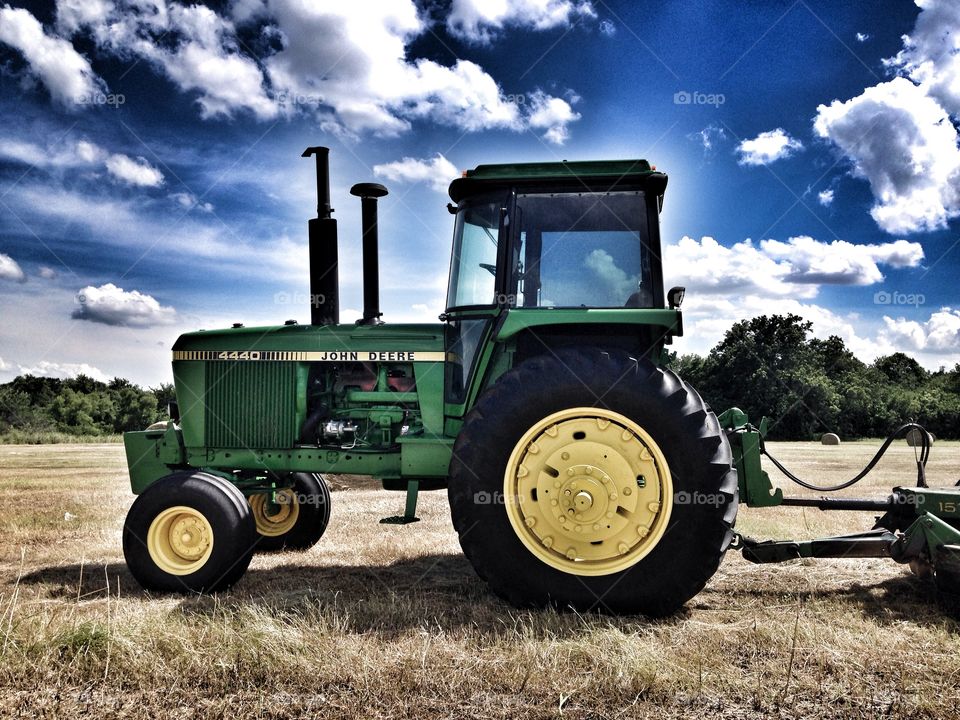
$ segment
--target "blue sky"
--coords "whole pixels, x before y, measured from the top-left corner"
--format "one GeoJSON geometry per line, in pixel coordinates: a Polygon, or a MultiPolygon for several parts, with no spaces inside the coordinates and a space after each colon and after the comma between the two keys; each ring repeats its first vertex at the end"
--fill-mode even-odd
{"type": "Polygon", "coordinates": [[[381,201],[381,303],[387,322],[432,321],[442,309],[452,229],[444,188],[464,168],[490,162],[645,157],[670,176],[662,221],[667,281],[688,286],[681,352],[706,352],[734,321],[766,312],[795,312],[813,321],[816,335],[838,334],[865,361],[901,349],[932,369],[960,362],[960,300],[957,282],[960,217],[960,7],[948,0],[914,2],[607,2],[588,0],[313,2],[250,0],[193,5],[157,0],[63,0],[54,3],[0,4],[0,382],[19,374],[122,376],[150,385],[169,379],[169,347],[179,333],[198,328],[308,320],[305,225],[315,208],[312,163],[299,157],[307,145],[331,146],[333,204],[340,223],[343,320],[360,315],[359,202],[346,193],[355,181],[383,181],[392,193],[381,201]]]}

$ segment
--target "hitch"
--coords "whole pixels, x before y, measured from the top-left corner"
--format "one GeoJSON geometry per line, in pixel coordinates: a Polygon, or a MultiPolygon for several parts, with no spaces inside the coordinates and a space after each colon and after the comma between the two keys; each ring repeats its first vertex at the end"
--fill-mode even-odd
{"type": "Polygon", "coordinates": [[[826,511],[882,512],[871,531],[804,541],[784,540],[758,540],[738,535],[732,548],[741,550],[745,559],[754,563],[774,563],[803,558],[888,558],[916,569],[932,570],[940,588],[960,594],[960,488],[930,488],[926,486],[925,467],[929,454],[929,442],[924,443],[917,459],[917,487],[895,487],[887,498],[784,497],[782,490],[774,487],[760,460],[763,454],[794,483],[813,491],[830,492],[848,488],[860,481],[874,468],[893,441],[915,428],[920,428],[922,437],[929,437],[924,429],[913,423],[902,426],[889,436],[866,468],[851,480],[835,486],[821,487],[806,482],[795,476],[766,451],[764,444],[768,426],[766,417],[756,426],[751,424],[746,413],[734,407],[717,417],[731,442],[741,502],[754,507],[784,506],[817,508],[826,511]]]}

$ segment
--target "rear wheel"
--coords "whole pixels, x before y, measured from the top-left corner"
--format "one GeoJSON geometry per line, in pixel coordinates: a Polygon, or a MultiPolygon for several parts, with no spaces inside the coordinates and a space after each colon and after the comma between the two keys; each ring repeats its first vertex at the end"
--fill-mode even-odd
{"type": "Polygon", "coordinates": [[[202,472],[182,472],[162,478],[149,487],[136,499],[127,516],[123,532],[123,551],[128,566],[135,579],[146,589],[167,592],[211,592],[229,587],[243,575],[249,564],[256,537],[254,523],[245,499],[237,488],[222,478],[202,472]]]}
{"type": "Polygon", "coordinates": [[[672,373],[620,354],[591,351],[563,351],[554,356],[527,360],[500,378],[480,399],[468,415],[454,447],[449,490],[453,519],[466,555],[494,591],[516,605],[545,605],[655,615],[670,614],[701,589],[717,568],[730,542],[737,508],[737,481],[729,445],[716,418],[693,389],[672,373]]]}
{"type": "Polygon", "coordinates": [[[324,533],[330,517],[330,493],[325,481],[319,474],[295,473],[292,477],[294,486],[275,492],[275,504],[271,507],[269,494],[265,493],[250,496],[249,502],[259,536],[256,549],[265,552],[283,550],[305,550],[316,544],[324,533]]]}

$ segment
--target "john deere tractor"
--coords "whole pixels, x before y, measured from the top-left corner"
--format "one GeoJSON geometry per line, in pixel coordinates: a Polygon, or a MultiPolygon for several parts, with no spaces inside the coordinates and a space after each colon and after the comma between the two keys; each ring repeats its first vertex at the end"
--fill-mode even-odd
{"type": "Polygon", "coordinates": [[[691,386],[664,366],[665,346],[682,333],[682,287],[664,292],[658,219],[668,178],[643,160],[481,165],[451,182],[449,211],[455,218],[446,310],[435,324],[386,324],[379,309],[377,203],[388,191],[376,183],[354,185],[362,207],[364,306],[362,318],[343,324],[339,318],[337,225],[330,206],[327,148],[311,147],[317,168],[318,217],[309,221],[311,323],[193,332],[180,337],[172,349],[176,399],[169,422],[124,437],[134,501],[122,533],[124,553],[132,574],[148,590],[183,592],[218,591],[241,579],[255,551],[308,549],[322,537],[331,511],[325,473],[374,476],[388,489],[406,492],[406,512],[385,522],[415,522],[418,491],[446,489],[460,544],[476,571],[496,593],[513,603],[660,615],[672,612],[702,589],[732,545],[758,563],[804,556],[895,555],[944,574],[959,546],[960,503],[951,491],[909,490],[914,496],[942,492],[940,512],[897,495],[848,508],[881,510],[891,520],[867,534],[802,543],[750,541],[733,531],[739,500],[759,505],[841,503],[851,500],[783,498],[760,467],[764,432],[735,408],[718,417],[691,386]]]}

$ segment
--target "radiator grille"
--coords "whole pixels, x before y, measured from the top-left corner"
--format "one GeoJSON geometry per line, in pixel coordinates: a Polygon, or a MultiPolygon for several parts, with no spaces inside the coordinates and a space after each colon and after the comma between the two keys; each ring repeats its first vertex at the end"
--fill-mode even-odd
{"type": "Polygon", "coordinates": [[[296,427],[296,363],[284,362],[211,362],[206,364],[205,374],[206,380],[205,412],[206,446],[214,448],[280,448],[291,447],[298,435],[296,427]]]}

